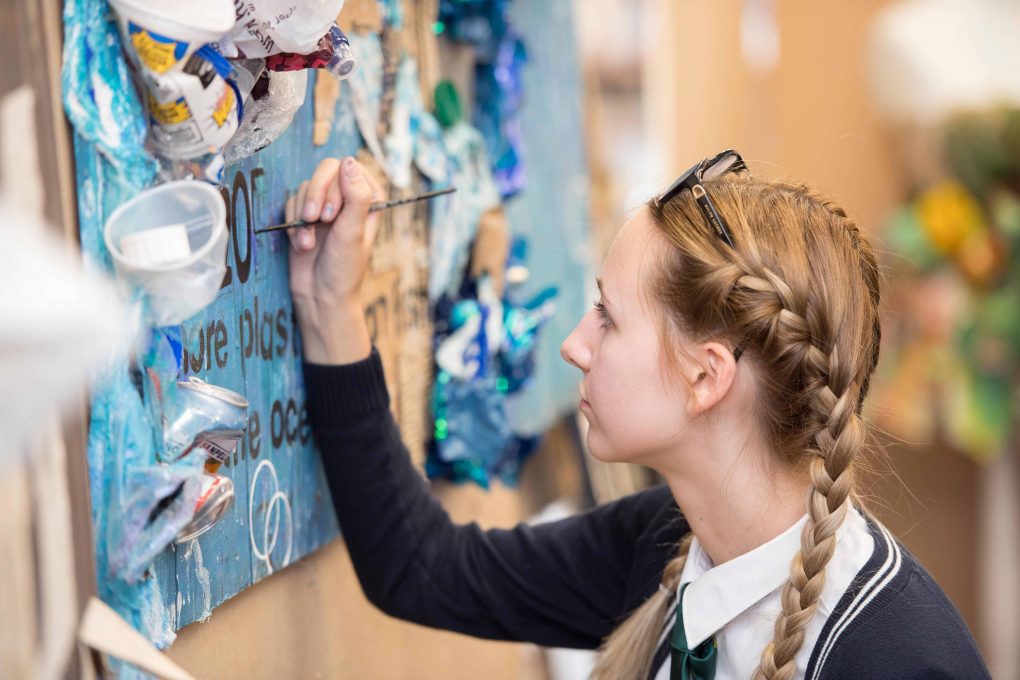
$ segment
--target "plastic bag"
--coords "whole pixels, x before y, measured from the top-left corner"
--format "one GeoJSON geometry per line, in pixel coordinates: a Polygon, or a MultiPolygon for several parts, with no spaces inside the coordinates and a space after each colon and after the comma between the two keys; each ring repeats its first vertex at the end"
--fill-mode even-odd
{"type": "Polygon", "coordinates": [[[257,58],[284,52],[306,54],[315,50],[318,42],[329,30],[343,7],[344,0],[307,0],[297,4],[289,0],[248,0],[235,3],[236,22],[231,32],[220,44],[221,51],[229,57],[257,58]]]}
{"type": "Polygon", "coordinates": [[[238,131],[222,151],[227,164],[232,164],[244,159],[275,141],[290,125],[305,99],[307,88],[307,71],[270,72],[268,93],[260,99],[249,99],[245,105],[245,116],[238,131]]]}

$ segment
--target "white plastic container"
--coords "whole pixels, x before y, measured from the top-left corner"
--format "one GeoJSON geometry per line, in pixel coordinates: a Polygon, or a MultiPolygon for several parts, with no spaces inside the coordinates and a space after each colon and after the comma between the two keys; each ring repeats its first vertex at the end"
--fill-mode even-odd
{"type": "Polygon", "coordinates": [[[104,240],[113,260],[116,273],[120,280],[144,292],[153,324],[157,326],[176,325],[199,311],[215,299],[226,271],[225,259],[228,237],[225,206],[218,190],[206,183],[194,180],[184,180],[167,183],[144,191],[120,206],[108,217],[104,229],[104,240]],[[150,258],[131,258],[121,246],[122,238],[141,232],[162,230],[169,225],[185,225],[190,253],[187,257],[163,264],[153,263],[150,258]]]}
{"type": "Polygon", "coordinates": [[[229,0],[110,0],[110,4],[118,16],[118,23],[124,40],[132,45],[139,65],[158,73],[163,73],[184,60],[204,44],[217,41],[234,27],[235,15],[233,2],[229,0]]]}

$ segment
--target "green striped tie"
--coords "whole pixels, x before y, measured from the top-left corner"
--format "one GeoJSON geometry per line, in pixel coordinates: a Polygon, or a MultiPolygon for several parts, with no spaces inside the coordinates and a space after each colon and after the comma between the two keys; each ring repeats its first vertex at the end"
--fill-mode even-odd
{"type": "Polygon", "coordinates": [[[717,645],[714,637],[709,638],[692,651],[688,646],[684,625],[682,611],[682,603],[684,592],[689,584],[684,584],[680,591],[679,601],[676,610],[676,616],[671,641],[671,665],[670,680],[714,680],[716,668],[717,645]]]}

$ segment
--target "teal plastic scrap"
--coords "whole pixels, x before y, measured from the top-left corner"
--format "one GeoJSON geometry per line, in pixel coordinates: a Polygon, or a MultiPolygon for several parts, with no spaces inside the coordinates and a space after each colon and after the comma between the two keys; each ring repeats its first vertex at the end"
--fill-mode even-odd
{"type": "Polygon", "coordinates": [[[99,151],[128,183],[135,187],[147,187],[155,178],[157,167],[155,159],[144,149],[147,131],[144,111],[135,91],[128,68],[122,56],[120,38],[106,0],[67,0],[64,6],[64,45],[62,71],[62,83],[65,110],[76,132],[84,138],[96,144],[99,151]]]}

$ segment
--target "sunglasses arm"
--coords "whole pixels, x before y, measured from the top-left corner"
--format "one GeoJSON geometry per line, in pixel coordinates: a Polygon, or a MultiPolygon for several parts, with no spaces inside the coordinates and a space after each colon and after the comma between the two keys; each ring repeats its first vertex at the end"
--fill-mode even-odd
{"type": "Polygon", "coordinates": [[[724,240],[731,248],[735,248],[734,243],[729,231],[725,226],[713,205],[707,197],[704,187],[700,183],[694,185],[691,189],[693,196],[718,236],[724,240]]]}

